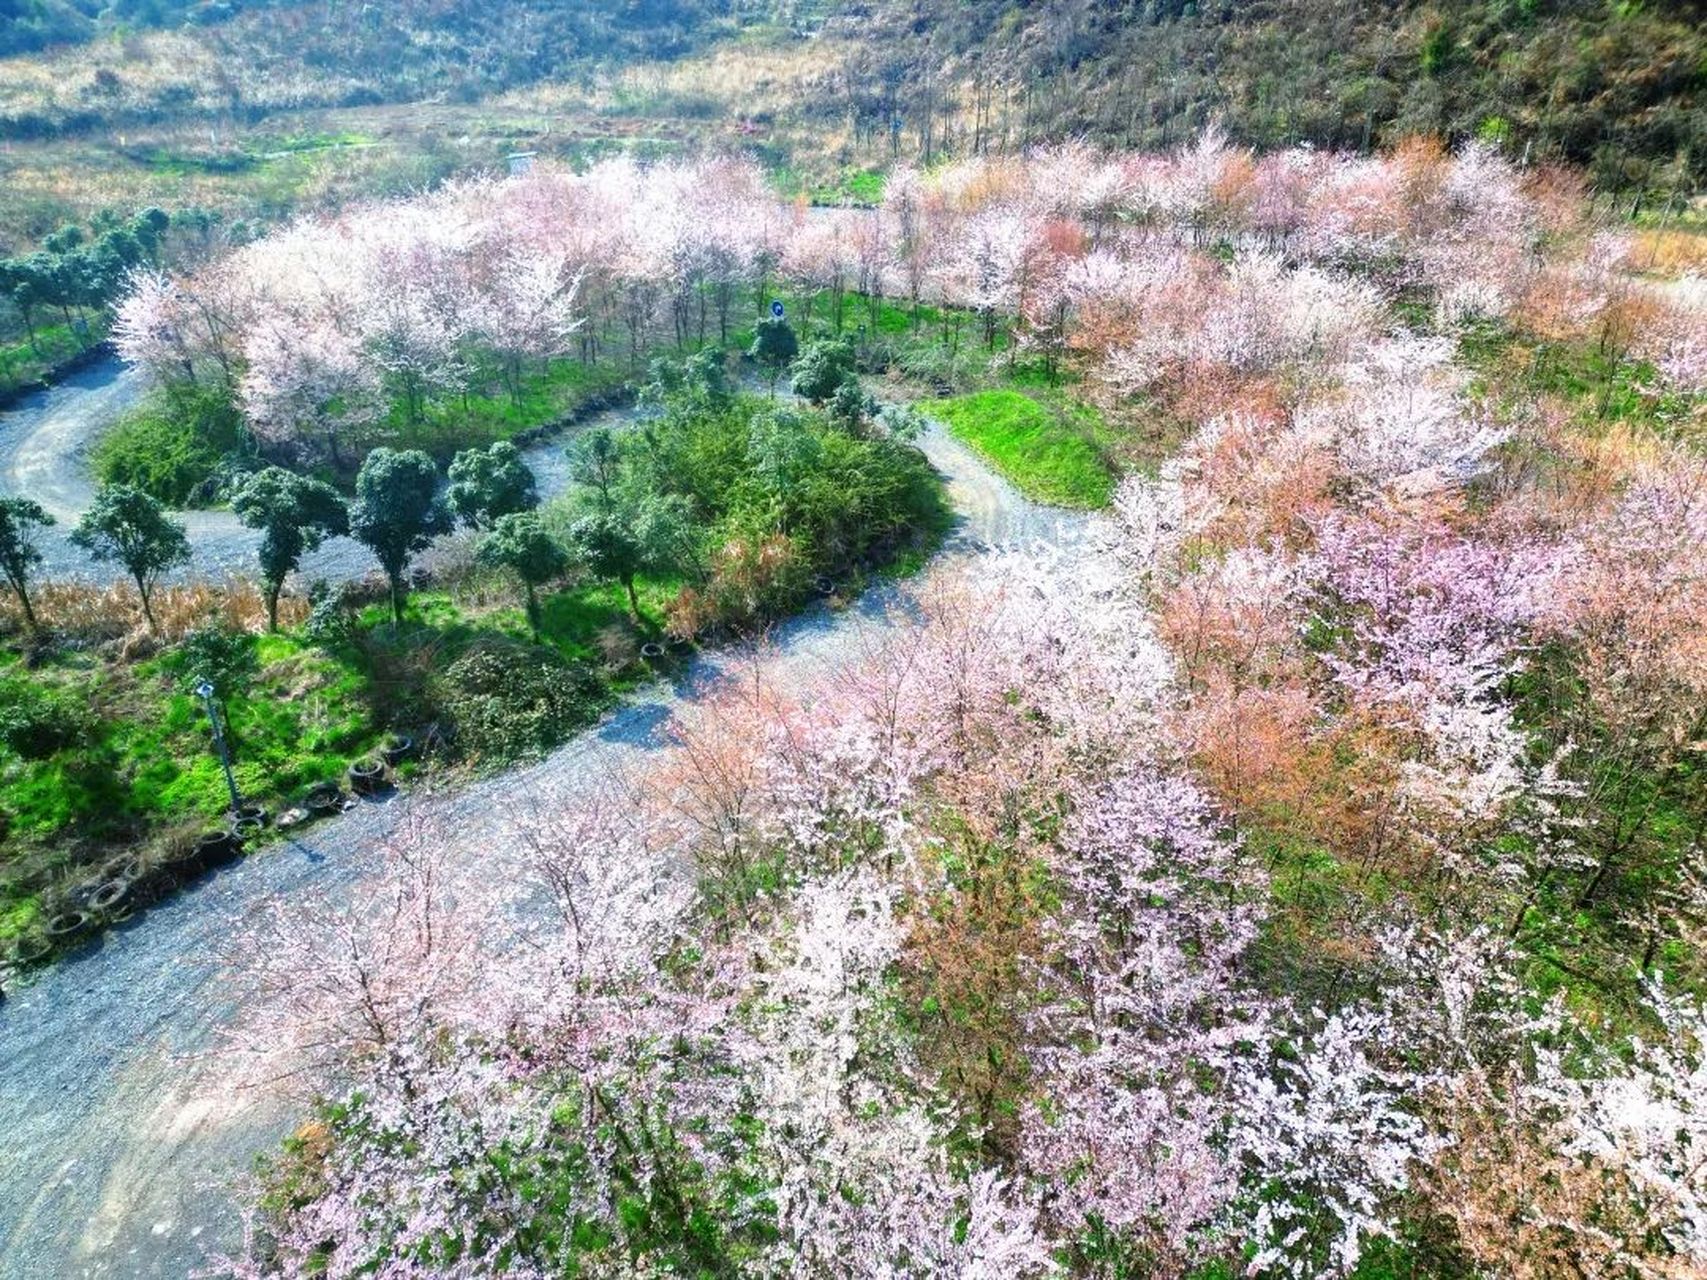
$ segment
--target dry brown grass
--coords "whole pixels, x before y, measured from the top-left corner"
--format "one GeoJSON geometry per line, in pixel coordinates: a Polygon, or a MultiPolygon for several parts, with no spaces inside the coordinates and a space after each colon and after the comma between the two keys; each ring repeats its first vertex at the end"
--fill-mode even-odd
{"type": "Polygon", "coordinates": [[[1707,229],[1646,229],[1636,233],[1633,260],[1638,268],[1668,278],[1673,278],[1687,274],[1707,274],[1707,229]]]}
{"type": "MultiPolygon", "coordinates": [[[[160,626],[160,636],[152,636],[145,626],[136,589],[126,582],[100,586],[63,582],[42,584],[31,595],[42,629],[53,637],[76,643],[117,643],[125,656],[141,656],[161,643],[174,643],[194,629],[216,623],[234,630],[258,633],[266,629],[265,599],[254,585],[241,582],[159,587],[153,597],[153,609],[160,626]]],[[[20,636],[24,631],[22,612],[14,596],[0,597],[0,636],[20,636]]],[[[302,598],[288,596],[280,600],[280,624],[287,627],[300,624],[307,617],[308,603],[302,598]]]]}
{"type": "Polygon", "coordinates": [[[190,95],[182,105],[190,109],[216,109],[229,103],[229,91],[221,89],[220,57],[207,41],[184,33],[155,31],[115,40],[105,40],[55,49],[44,53],[0,59],[0,114],[45,113],[56,109],[139,110],[160,99],[163,94],[190,95]]]}

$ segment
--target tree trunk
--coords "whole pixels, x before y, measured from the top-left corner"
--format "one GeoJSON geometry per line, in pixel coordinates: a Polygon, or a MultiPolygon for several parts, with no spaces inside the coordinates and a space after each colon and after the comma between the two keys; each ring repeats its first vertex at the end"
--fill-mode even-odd
{"type": "Polygon", "coordinates": [[[278,629],[278,602],[283,583],[270,581],[265,584],[265,595],[268,618],[268,628],[270,632],[276,633],[278,629]]]}
{"type": "Polygon", "coordinates": [[[393,574],[388,575],[391,607],[393,616],[394,626],[400,626],[403,620],[403,596],[400,575],[393,574]]]}
{"type": "Polygon", "coordinates": [[[158,636],[159,628],[151,609],[150,588],[143,577],[137,575],[136,580],[139,591],[143,613],[151,634],[158,636]]]}
{"type": "Polygon", "coordinates": [[[626,575],[622,581],[628,595],[632,615],[636,621],[641,620],[642,616],[639,604],[633,575],[626,575]]]}
{"type": "Polygon", "coordinates": [[[39,627],[26,586],[21,582],[14,582],[14,587],[20,601],[27,629],[32,636],[39,636],[39,627]]]}
{"type": "Polygon", "coordinates": [[[531,581],[524,583],[526,595],[526,611],[534,643],[540,643],[539,618],[538,604],[534,585],[531,581]]]}

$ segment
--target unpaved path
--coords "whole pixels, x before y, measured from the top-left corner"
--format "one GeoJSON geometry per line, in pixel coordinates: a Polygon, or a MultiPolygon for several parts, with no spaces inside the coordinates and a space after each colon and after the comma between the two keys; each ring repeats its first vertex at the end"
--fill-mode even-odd
{"type": "MultiPolygon", "coordinates": [[[[0,1006],[0,1280],[48,1280],[55,1277],[185,1277],[214,1249],[233,1247],[241,1230],[232,1187],[260,1152],[272,1148],[300,1116],[284,1106],[221,1090],[218,1058],[203,1058],[234,1011],[220,943],[238,933],[244,919],[275,896],[350,885],[373,869],[377,845],[400,811],[395,802],[366,804],[237,863],[50,970],[0,1006]]],[[[488,848],[505,838],[502,797],[517,790],[551,795],[597,785],[615,770],[640,774],[656,756],[674,711],[729,675],[738,658],[714,653],[697,657],[679,684],[641,691],[601,723],[535,766],[470,786],[438,803],[456,847],[488,848]]],[[[1020,497],[966,448],[935,429],[920,443],[944,476],[963,521],[943,555],[974,560],[1007,543],[1072,546],[1086,536],[1090,519],[1036,506],[1020,497]]],[[[873,628],[909,625],[895,604],[905,585],[877,587],[846,611],[817,608],[779,629],[773,640],[781,680],[806,690],[839,667],[857,661],[873,628]]],[[[53,415],[68,412],[63,401],[36,407],[31,437],[74,430],[53,415]]],[[[4,455],[0,484],[19,474],[41,475],[28,445],[4,455]]],[[[87,395],[123,396],[111,374],[81,387],[87,395]]]]}
{"type": "MultiPolygon", "coordinates": [[[[126,577],[117,565],[96,563],[68,540],[71,530],[93,501],[96,485],[89,466],[89,453],[104,431],[141,398],[145,388],[141,376],[114,357],[72,375],[61,384],[22,399],[12,410],[0,414],[0,495],[29,497],[40,503],[58,523],[41,532],[42,577],[102,582],[126,577]]],[[[259,532],[244,527],[229,510],[198,510],[173,513],[187,529],[192,552],[190,563],[165,576],[167,581],[255,576],[259,532]]],[[[346,581],[379,573],[370,550],[347,538],[333,538],[303,560],[300,578],[346,581]]],[[[568,470],[560,438],[530,446],[523,454],[534,471],[542,498],[554,496],[569,486],[568,470]]],[[[588,425],[622,426],[634,420],[634,409],[617,409],[588,420],[588,425]]],[[[432,567],[432,549],[416,562],[422,569],[432,567]]]]}

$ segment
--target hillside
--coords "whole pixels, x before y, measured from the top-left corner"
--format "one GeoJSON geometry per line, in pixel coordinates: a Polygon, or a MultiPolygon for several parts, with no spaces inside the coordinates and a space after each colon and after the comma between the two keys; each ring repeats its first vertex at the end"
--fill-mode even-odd
{"type": "Polygon", "coordinates": [[[848,98],[818,104],[823,114],[851,113],[877,134],[901,127],[896,149],[927,153],[940,148],[945,129],[952,147],[1007,146],[1080,134],[1115,145],[1170,147],[1216,119],[1238,140],[1265,150],[1294,143],[1363,150],[1419,133],[1496,139],[1518,155],[1562,158],[1587,167],[1605,190],[1699,188],[1707,171],[1707,38],[1702,4],[1683,2],[1608,4],[1576,0],[1383,0],[1377,4],[1349,0],[1058,0],[907,0],[845,5],[827,27],[860,42],[849,58],[848,98]]]}

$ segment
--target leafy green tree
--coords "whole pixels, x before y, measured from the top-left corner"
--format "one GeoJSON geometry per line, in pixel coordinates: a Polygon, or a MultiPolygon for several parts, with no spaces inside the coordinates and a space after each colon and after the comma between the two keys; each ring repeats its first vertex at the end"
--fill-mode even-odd
{"type": "Polygon", "coordinates": [[[503,516],[530,510],[539,505],[535,477],[514,444],[500,440],[485,449],[473,448],[458,453],[448,468],[449,485],[446,498],[451,511],[466,524],[479,529],[489,529],[503,516]]]}
{"type": "Polygon", "coordinates": [[[98,492],[94,502],[70,536],[71,542],[89,553],[96,562],[119,562],[130,574],[138,587],[144,617],[151,632],[158,634],[158,626],[151,610],[152,590],[160,574],[190,560],[190,547],[184,525],[170,519],[159,502],[141,491],[122,485],[105,485],[98,492]]]}
{"type": "Polygon", "coordinates": [[[480,545],[477,558],[486,565],[506,569],[515,574],[524,585],[528,620],[535,640],[539,640],[539,611],[536,591],[537,587],[563,574],[569,566],[569,557],[565,549],[550,533],[534,512],[514,512],[499,516],[480,545]]]}
{"type": "Polygon", "coordinates": [[[10,296],[24,322],[27,338],[33,350],[40,354],[36,323],[37,309],[49,302],[50,280],[44,273],[43,255],[32,255],[28,258],[12,259],[0,262],[0,289],[10,296]]]}
{"type": "Polygon", "coordinates": [[[571,549],[597,577],[621,583],[628,596],[631,614],[637,621],[642,617],[635,584],[636,577],[643,573],[668,573],[678,568],[684,559],[692,528],[685,501],[677,495],[643,494],[623,495],[616,505],[587,514],[573,523],[569,536],[571,549]]]}
{"type": "Polygon", "coordinates": [[[189,633],[178,646],[177,660],[188,689],[192,691],[203,680],[210,682],[222,704],[228,699],[245,695],[260,665],[254,636],[219,625],[200,627],[189,633]]]}
{"type": "Polygon", "coordinates": [[[738,387],[730,376],[723,351],[715,348],[704,348],[679,361],[660,358],[653,360],[649,369],[649,381],[640,394],[643,402],[720,412],[728,408],[735,398],[738,387]]]}
{"type": "Polygon", "coordinates": [[[41,553],[35,542],[36,531],[56,522],[37,502],[21,498],[0,498],[0,571],[20,601],[26,625],[32,634],[39,634],[39,627],[28,591],[29,581],[35,567],[41,563],[41,553]]]}
{"type": "Polygon", "coordinates": [[[365,460],[357,476],[355,499],[349,510],[350,534],[373,551],[387,576],[394,623],[402,623],[404,597],[404,574],[412,557],[429,545],[434,537],[452,531],[455,520],[437,491],[438,472],[430,456],[418,450],[398,451],[383,447],[374,450],[365,460]]]}
{"type": "Polygon", "coordinates": [[[748,434],[747,461],[755,478],[767,493],[779,499],[823,468],[823,447],[805,415],[784,408],[756,415],[750,423],[748,434]]]}
{"type": "Polygon", "coordinates": [[[890,404],[882,407],[877,414],[877,420],[891,439],[906,443],[914,442],[924,433],[928,425],[926,418],[917,408],[909,405],[890,404]]]}
{"type": "Polygon", "coordinates": [[[622,474],[621,452],[613,434],[608,428],[592,428],[578,435],[565,450],[575,482],[591,489],[596,493],[601,511],[609,511],[613,501],[613,491],[622,474]]]}
{"type": "Polygon", "coordinates": [[[839,389],[854,377],[855,357],[852,345],[844,339],[816,341],[808,345],[794,362],[791,370],[793,390],[815,405],[821,406],[829,402],[839,389]]]}
{"type": "Polygon", "coordinates": [[[852,434],[860,434],[867,423],[878,415],[878,406],[875,399],[863,390],[857,379],[850,376],[834,391],[826,407],[829,419],[852,434]]]}
{"type": "Polygon", "coordinates": [[[767,317],[760,320],[755,327],[755,336],[747,354],[768,372],[770,394],[774,400],[776,383],[784,370],[793,362],[799,351],[799,343],[795,332],[783,317],[767,317]]]}
{"type": "Polygon", "coordinates": [[[287,576],[298,568],[303,554],[319,547],[326,537],[348,532],[348,511],[341,496],[330,486],[273,465],[247,478],[231,500],[234,512],[246,526],[262,531],[259,556],[270,630],[276,631],[278,599],[287,576]]]}

